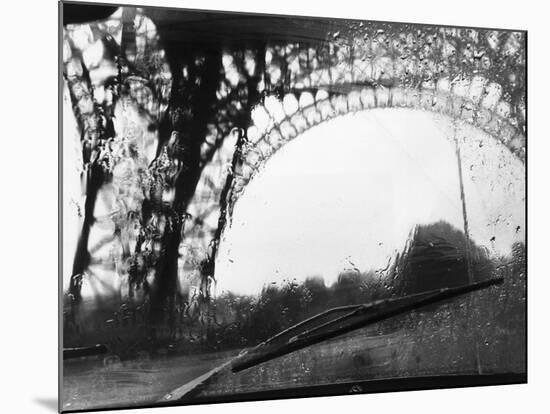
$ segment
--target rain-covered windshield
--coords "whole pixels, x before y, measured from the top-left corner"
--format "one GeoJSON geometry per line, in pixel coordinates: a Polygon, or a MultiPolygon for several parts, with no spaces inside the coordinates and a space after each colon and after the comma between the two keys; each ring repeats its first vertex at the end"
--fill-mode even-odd
{"type": "Polygon", "coordinates": [[[61,35],[63,84],[63,409],[68,410],[236,399],[252,395],[273,396],[289,390],[338,388],[338,392],[363,392],[415,386],[415,378],[464,378],[452,384],[519,382],[525,377],[525,190],[525,33],[509,31],[325,19],[245,15],[150,8],[65,5],[61,35]],[[285,338],[276,346],[294,343],[295,348],[232,370],[263,342],[321,313],[314,326],[285,338]],[[435,301],[410,305],[426,292],[446,292],[435,301]],[[363,308],[354,305],[377,303],[375,317],[363,308]],[[330,324],[354,309],[362,314],[330,324]],[[318,336],[325,329],[340,329],[338,335],[318,336]],[[389,312],[406,302],[402,312],[389,312]]]}

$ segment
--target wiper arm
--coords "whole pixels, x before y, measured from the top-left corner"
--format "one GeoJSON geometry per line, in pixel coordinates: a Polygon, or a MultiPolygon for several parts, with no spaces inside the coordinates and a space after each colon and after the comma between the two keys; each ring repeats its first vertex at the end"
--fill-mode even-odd
{"type": "Polygon", "coordinates": [[[485,281],[473,283],[458,287],[438,289],[393,299],[380,300],[364,304],[344,306],[327,310],[293,326],[279,333],[252,349],[241,354],[233,363],[230,369],[234,372],[238,372],[270,360],[333,338],[363,327],[373,324],[427,305],[437,303],[444,300],[486,288],[503,282],[504,278],[494,278],[485,281]],[[328,318],[336,313],[344,313],[341,317],[328,318]],[[321,321],[308,329],[305,328],[321,321]],[[291,335],[300,330],[301,332],[295,335],[291,335]]]}

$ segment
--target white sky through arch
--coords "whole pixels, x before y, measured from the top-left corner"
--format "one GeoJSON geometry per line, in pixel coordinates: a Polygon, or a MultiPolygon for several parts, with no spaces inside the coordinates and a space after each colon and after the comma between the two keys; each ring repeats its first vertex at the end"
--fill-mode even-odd
{"type": "MultiPolygon", "coordinates": [[[[220,246],[216,267],[217,293],[227,290],[243,294],[257,294],[265,284],[290,279],[301,281],[310,276],[322,276],[327,284],[334,282],[339,272],[354,265],[361,271],[373,270],[384,267],[395,252],[402,249],[408,234],[415,224],[427,224],[443,219],[459,229],[463,228],[455,147],[452,141],[453,129],[450,119],[427,112],[404,109],[377,109],[343,116],[310,129],[278,151],[267,163],[261,173],[252,179],[235,206],[232,226],[225,231],[220,246]]],[[[475,242],[498,254],[508,253],[512,242],[523,239],[524,207],[524,165],[492,138],[470,126],[461,126],[458,133],[459,139],[466,137],[461,146],[471,235],[475,242]]]]}

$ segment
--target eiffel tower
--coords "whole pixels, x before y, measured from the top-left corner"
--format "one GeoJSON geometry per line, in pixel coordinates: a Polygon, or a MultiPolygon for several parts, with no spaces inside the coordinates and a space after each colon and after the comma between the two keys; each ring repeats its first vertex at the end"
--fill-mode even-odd
{"type": "Polygon", "coordinates": [[[121,301],[149,296],[153,321],[173,318],[177,292],[185,290],[183,274],[207,298],[209,281],[215,278],[214,263],[220,238],[231,220],[233,209],[248,184],[279,149],[311,128],[342,115],[378,108],[407,108],[441,114],[485,131],[525,163],[526,152],[525,35],[520,32],[364,21],[217,13],[153,8],[87,6],[95,20],[90,21],[65,5],[63,41],[63,76],[67,122],[74,122],[74,130],[64,130],[64,140],[75,133],[78,149],[74,166],[81,178],[83,197],[65,200],[66,211],[78,210],[80,231],[65,286],[68,304],[82,303],[82,286],[86,284],[98,296],[115,296],[121,301]]]}

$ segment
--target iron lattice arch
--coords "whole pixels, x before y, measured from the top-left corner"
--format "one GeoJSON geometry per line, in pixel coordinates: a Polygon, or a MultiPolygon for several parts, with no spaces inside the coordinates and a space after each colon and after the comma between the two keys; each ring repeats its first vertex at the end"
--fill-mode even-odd
{"type": "MultiPolygon", "coordinates": [[[[252,178],[278,149],[310,128],[339,116],[360,111],[378,108],[406,108],[434,112],[472,125],[486,132],[504,145],[521,160],[525,160],[526,139],[525,134],[524,57],[521,46],[524,39],[521,33],[504,33],[466,29],[436,29],[429,27],[408,26],[409,32],[396,31],[390,24],[343,22],[339,30],[327,33],[327,40],[321,50],[316,50],[298,43],[269,49],[266,80],[274,73],[280,81],[270,88],[276,92],[277,102],[271,101],[269,106],[260,104],[254,108],[255,118],[262,121],[250,126],[233,162],[235,169],[228,198],[220,201],[228,207],[222,214],[220,225],[231,219],[233,207],[252,178]],[[513,58],[514,62],[511,66],[497,66],[510,63],[513,58]],[[344,36],[344,27],[349,28],[344,36]],[[283,77],[289,80],[284,84],[283,77]]],[[[219,238],[222,233],[219,228],[214,234],[219,238]]]]}
{"type": "Polygon", "coordinates": [[[525,137],[513,124],[509,119],[509,106],[507,102],[500,100],[499,86],[493,83],[489,85],[483,77],[475,77],[471,79],[461,79],[458,85],[452,85],[448,79],[440,79],[434,88],[418,89],[406,89],[399,87],[363,87],[352,84],[334,84],[321,87],[314,97],[311,92],[306,91],[297,96],[293,94],[286,95],[278,107],[268,109],[261,106],[255,109],[271,120],[258,128],[255,124],[248,129],[248,144],[244,150],[234,187],[234,197],[238,196],[255,173],[261,169],[267,161],[278,149],[310,128],[339,116],[360,111],[378,108],[408,108],[429,111],[448,116],[453,119],[467,122],[483,130],[500,141],[523,161],[525,156],[525,137]],[[334,90],[334,86],[341,86],[351,91],[347,93],[323,93],[324,90],[334,90]]]}

